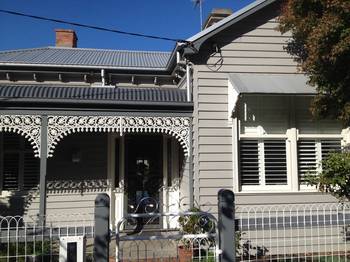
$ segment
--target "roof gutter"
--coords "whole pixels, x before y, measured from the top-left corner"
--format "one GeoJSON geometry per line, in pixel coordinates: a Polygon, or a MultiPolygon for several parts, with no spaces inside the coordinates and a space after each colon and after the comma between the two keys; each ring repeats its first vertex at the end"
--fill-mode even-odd
{"type": "Polygon", "coordinates": [[[91,69],[95,69],[100,70],[102,66],[105,69],[126,70],[150,71],[162,71],[167,72],[170,70],[167,68],[153,68],[133,67],[117,67],[100,65],[98,66],[75,65],[71,65],[51,64],[30,64],[18,63],[0,62],[0,66],[10,66],[31,67],[40,67],[61,68],[72,68],[91,69]]]}

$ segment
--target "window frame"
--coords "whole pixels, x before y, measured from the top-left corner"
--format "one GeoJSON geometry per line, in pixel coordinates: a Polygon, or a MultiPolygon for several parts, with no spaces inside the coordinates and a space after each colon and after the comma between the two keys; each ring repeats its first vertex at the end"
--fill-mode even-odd
{"type": "MultiPolygon", "coordinates": [[[[334,134],[298,134],[297,139],[296,146],[300,140],[315,140],[316,142],[316,152],[315,150],[317,164],[320,165],[320,163],[323,159],[322,158],[322,140],[339,140],[342,148],[345,144],[344,136],[341,133],[340,135],[334,134]]],[[[296,157],[297,166],[298,188],[299,191],[314,192],[318,191],[317,190],[316,186],[312,186],[304,184],[301,183],[300,175],[299,170],[299,155],[297,152],[297,159],[296,157]]],[[[317,166],[316,168],[316,172],[318,172],[322,171],[322,167],[321,166],[317,166]]]]}
{"type": "Polygon", "coordinates": [[[257,125],[248,126],[247,133],[243,132],[243,122],[247,119],[247,102],[240,100],[236,111],[232,118],[233,141],[236,141],[236,149],[233,150],[234,176],[234,189],[241,193],[264,193],[268,192],[273,193],[294,193],[306,191],[307,192],[315,192],[318,190],[314,187],[308,186],[301,184],[301,180],[299,174],[299,166],[298,143],[299,139],[308,139],[323,140],[340,139],[342,148],[346,143],[347,141],[350,142],[350,128],[346,129],[341,129],[336,132],[332,128],[324,130],[319,130],[318,124],[315,122],[315,130],[307,134],[304,127],[299,125],[300,122],[297,118],[296,108],[297,109],[296,96],[290,96],[288,99],[288,113],[286,116],[288,119],[288,127],[283,129],[281,133],[277,132],[266,133],[265,128],[267,128],[257,121],[257,125]],[[246,139],[261,140],[286,139],[286,151],[287,173],[287,185],[242,185],[242,179],[240,171],[240,141],[246,139]],[[321,131],[327,131],[324,133],[321,131]]]}
{"type": "MultiPolygon", "coordinates": [[[[277,192],[281,191],[290,190],[291,188],[291,173],[290,152],[290,145],[288,141],[288,135],[264,135],[241,134],[239,137],[239,144],[241,140],[258,140],[258,146],[259,176],[261,179],[262,183],[258,185],[242,185],[242,178],[240,174],[239,176],[240,190],[242,192],[272,191],[277,192]],[[286,150],[286,169],[287,175],[286,177],[287,181],[286,185],[266,185],[265,181],[265,154],[264,141],[270,141],[273,140],[278,140],[280,141],[285,140],[286,150]]],[[[239,153],[238,165],[239,175],[241,172],[240,157],[240,153],[239,153]]],[[[238,144],[238,153],[240,151],[240,147],[238,144]]]]}

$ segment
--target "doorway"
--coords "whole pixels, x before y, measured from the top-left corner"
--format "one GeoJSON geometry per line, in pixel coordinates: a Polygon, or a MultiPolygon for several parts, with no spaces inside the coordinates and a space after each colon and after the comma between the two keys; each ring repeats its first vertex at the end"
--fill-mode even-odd
{"type": "Polygon", "coordinates": [[[125,181],[126,191],[125,189],[126,212],[129,213],[162,212],[161,208],[163,203],[162,195],[163,175],[163,167],[162,136],[156,135],[141,135],[134,136],[130,135],[125,137],[125,181]]]}

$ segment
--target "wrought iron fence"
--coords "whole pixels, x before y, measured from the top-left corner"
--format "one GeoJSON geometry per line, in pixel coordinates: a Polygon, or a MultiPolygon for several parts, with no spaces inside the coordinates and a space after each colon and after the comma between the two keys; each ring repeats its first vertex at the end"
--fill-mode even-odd
{"type": "Polygon", "coordinates": [[[67,242],[71,241],[75,239],[79,242],[79,239],[84,242],[84,246],[83,250],[86,261],[92,261],[92,250],[94,231],[94,227],[93,214],[58,214],[45,217],[46,222],[43,226],[36,217],[22,216],[12,216],[0,217],[0,261],[59,261],[59,256],[65,256],[62,247],[67,248],[67,242]]]}
{"type": "Polygon", "coordinates": [[[261,261],[345,261],[350,260],[350,205],[337,203],[324,203],[322,204],[300,205],[276,206],[238,207],[236,210],[236,224],[237,256],[239,261],[250,261],[254,260],[261,261]]]}

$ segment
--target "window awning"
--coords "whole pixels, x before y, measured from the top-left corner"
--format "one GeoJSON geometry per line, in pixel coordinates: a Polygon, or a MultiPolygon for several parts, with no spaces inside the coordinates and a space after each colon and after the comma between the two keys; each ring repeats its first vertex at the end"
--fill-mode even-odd
{"type": "Polygon", "coordinates": [[[302,74],[264,74],[242,73],[228,73],[228,108],[229,117],[231,117],[236,108],[237,103],[239,99],[240,95],[247,94],[254,94],[277,95],[316,95],[316,88],[309,85],[308,80],[306,76],[302,74]]]}
{"type": "Polygon", "coordinates": [[[307,83],[308,80],[306,76],[301,74],[260,74],[238,73],[229,73],[229,80],[237,93],[242,94],[249,94],[247,93],[256,94],[302,94],[306,95],[309,94],[311,95],[316,93],[316,89],[307,83]]]}

